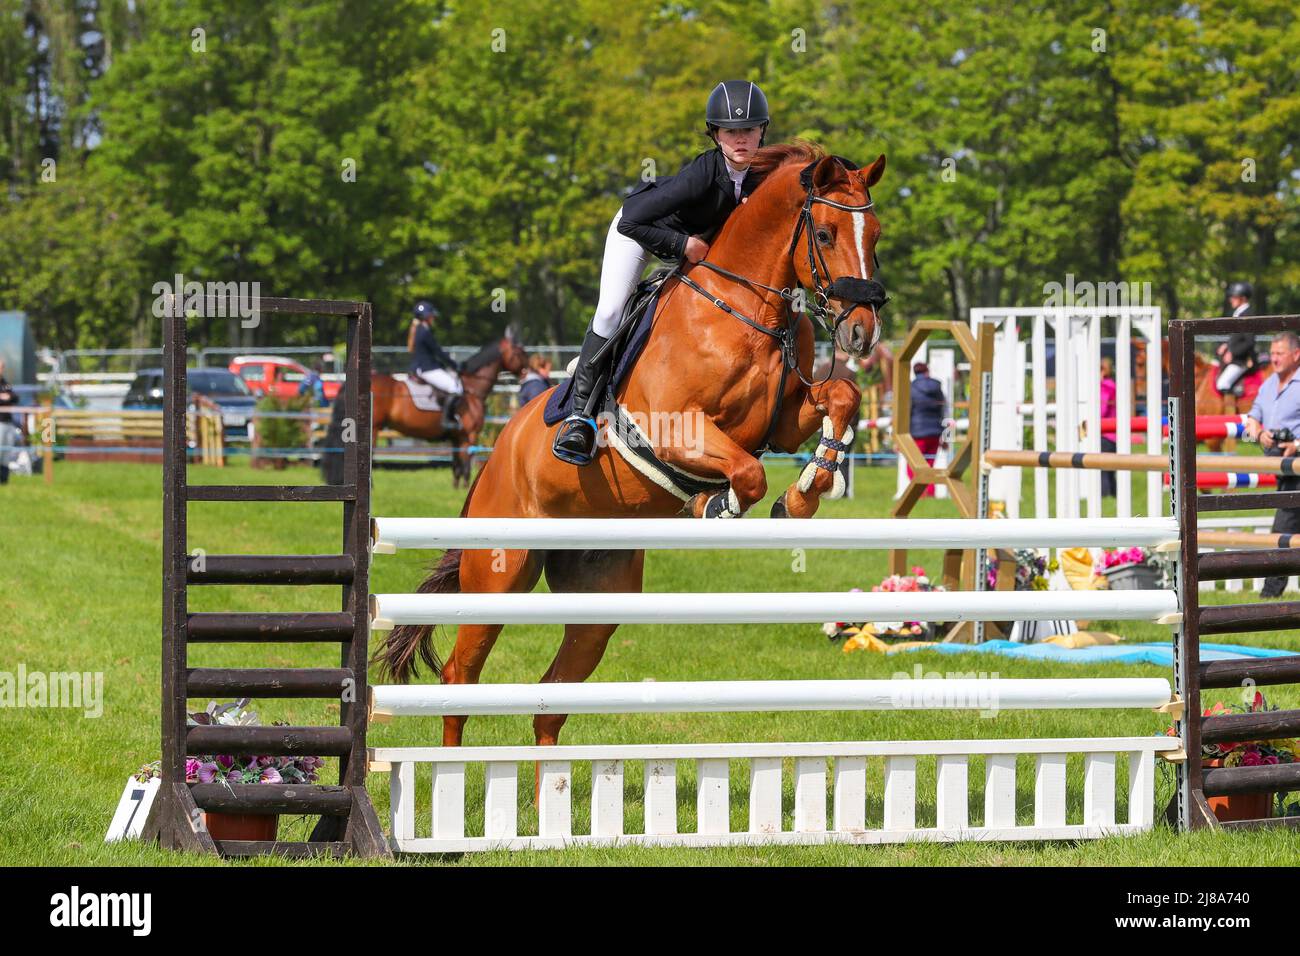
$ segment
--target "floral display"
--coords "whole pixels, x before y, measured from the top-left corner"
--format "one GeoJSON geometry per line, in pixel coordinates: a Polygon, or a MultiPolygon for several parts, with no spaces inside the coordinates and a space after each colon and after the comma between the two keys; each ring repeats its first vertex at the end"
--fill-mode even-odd
{"type": "Polygon", "coordinates": [[[1151,553],[1147,549],[1135,546],[1127,548],[1104,551],[1101,557],[1095,565],[1095,571],[1100,574],[1126,567],[1146,564],[1150,561],[1151,553]]]}
{"type": "MultiPolygon", "coordinates": [[[[185,767],[187,782],[194,783],[224,782],[228,784],[314,784],[324,763],[323,758],[312,756],[278,756],[242,754],[187,756],[185,767]]],[[[258,714],[246,709],[250,701],[243,699],[234,703],[221,705],[211,701],[204,712],[189,714],[188,725],[261,726],[258,714]]],[[[272,726],[285,726],[288,722],[276,722],[272,726]]]]}
{"type": "MultiPolygon", "coordinates": [[[[891,621],[887,622],[828,622],[822,626],[822,630],[832,641],[847,639],[843,649],[846,653],[862,649],[882,649],[885,645],[882,639],[924,640],[930,637],[932,633],[930,626],[921,622],[891,621]]],[[[932,584],[923,567],[914,565],[909,575],[891,574],[871,588],[872,592],[906,593],[913,592],[944,591],[943,586],[932,584]]],[[[862,593],[862,588],[852,588],[849,593],[862,593]]]]}
{"type": "MultiPolygon", "coordinates": [[[[1224,767],[1274,765],[1284,763],[1293,763],[1300,759],[1300,741],[1293,739],[1277,739],[1265,741],[1204,743],[1202,747],[1203,758],[1207,760],[1221,759],[1224,767]]],[[[1278,710],[1277,706],[1269,706],[1262,693],[1257,691],[1251,703],[1240,705],[1226,705],[1220,702],[1205,710],[1203,717],[1222,716],[1235,713],[1260,713],[1278,710]]]]}
{"type": "MultiPolygon", "coordinates": [[[[1059,564],[1056,559],[1040,554],[1035,549],[1015,549],[1012,553],[1016,562],[1015,591],[1031,590],[1036,591],[1049,589],[1049,575],[1059,569],[1059,564]]],[[[986,579],[987,590],[996,590],[1000,563],[990,554],[989,566],[986,579]]]]}

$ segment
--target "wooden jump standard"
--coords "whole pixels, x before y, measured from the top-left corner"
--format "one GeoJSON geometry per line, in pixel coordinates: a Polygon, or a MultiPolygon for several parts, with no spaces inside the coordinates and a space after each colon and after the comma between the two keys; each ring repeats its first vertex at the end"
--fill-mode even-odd
{"type": "MultiPolygon", "coordinates": [[[[366,764],[370,494],[370,391],[372,315],[369,303],[260,298],[261,314],[327,315],[347,318],[347,375],[341,397],[361,439],[346,443],[342,486],[188,485],[186,470],[186,318],[179,308],[164,318],[164,452],[162,728],[162,784],[142,834],[168,848],[238,856],[254,854],[392,856],[365,786],[366,764]],[[341,502],[343,553],[324,555],[204,555],[201,562],[190,555],[187,534],[187,502],[219,502],[228,509],[238,502],[341,502]],[[271,755],[336,756],[340,763],[339,785],[270,785],[187,784],[185,766],[187,755],[248,752],[271,755]],[[316,698],[340,703],[340,725],[329,727],[252,726],[187,726],[187,699],[205,697],[316,698]],[[256,612],[191,613],[187,608],[190,585],[341,585],[341,611],[284,613],[256,612]],[[188,648],[191,643],[246,643],[330,643],[342,647],[339,668],[231,668],[189,667],[188,648]],[[202,810],[242,813],[320,815],[320,819],[307,842],[215,841],[202,823],[202,810]]],[[[217,299],[208,299],[209,315],[217,314],[217,299]]]]}
{"type": "MultiPolygon", "coordinates": [[[[1300,315],[1170,321],[1169,328],[1171,383],[1169,414],[1175,437],[1169,448],[1174,517],[1178,520],[1181,543],[1176,586],[1183,617],[1174,646],[1174,691],[1186,704],[1177,728],[1188,759],[1179,765],[1179,785],[1168,815],[1180,828],[1225,827],[1300,826],[1300,816],[1219,823],[1207,804],[1207,796],[1300,789],[1300,764],[1205,768],[1201,748],[1207,742],[1244,742],[1300,735],[1300,709],[1202,717],[1201,689],[1247,687],[1300,683],[1300,654],[1277,658],[1200,662],[1200,637],[1206,635],[1300,628],[1300,602],[1279,602],[1200,607],[1200,580],[1233,580],[1268,575],[1290,575],[1300,572],[1300,548],[1199,553],[1199,545],[1211,539],[1198,531],[1198,512],[1300,507],[1300,492],[1198,494],[1196,476],[1204,459],[1198,460],[1196,430],[1178,425],[1194,416],[1195,337],[1238,333],[1300,332],[1300,315]]],[[[1264,462],[1292,462],[1288,459],[1249,459],[1251,470],[1263,470],[1264,462]]]]}

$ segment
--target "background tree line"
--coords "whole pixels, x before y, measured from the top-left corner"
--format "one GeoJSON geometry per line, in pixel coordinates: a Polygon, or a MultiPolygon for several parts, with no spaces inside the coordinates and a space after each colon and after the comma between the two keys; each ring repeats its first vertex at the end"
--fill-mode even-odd
{"type": "MultiPolygon", "coordinates": [[[[264,295],[369,299],[375,303],[379,337],[401,341],[413,299],[429,296],[443,308],[451,342],[485,341],[513,321],[531,342],[576,342],[594,304],[605,231],[624,194],[648,167],[667,174],[703,147],[702,102],[717,79],[745,76],[764,84],[775,114],[769,140],[805,136],[864,164],[884,151],[890,164],[875,197],[884,229],[880,252],[894,330],[919,317],[963,318],[967,307],[1041,303],[1045,282],[1147,281],[1168,317],[1219,313],[1226,280],[1254,281],[1259,311],[1299,312],[1300,27],[1291,1],[1084,0],[916,3],[903,0],[622,0],[493,0],[481,4],[432,0],[0,0],[0,307],[28,311],[42,344],[63,348],[157,345],[151,286],[179,274],[198,281],[259,282],[264,295]]],[[[199,338],[254,346],[269,333],[216,320],[199,338]]]]}

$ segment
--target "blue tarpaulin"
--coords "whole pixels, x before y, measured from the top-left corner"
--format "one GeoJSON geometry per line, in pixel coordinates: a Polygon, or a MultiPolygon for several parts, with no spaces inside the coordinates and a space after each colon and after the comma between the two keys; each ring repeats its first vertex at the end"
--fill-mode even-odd
{"type": "MultiPolygon", "coordinates": [[[[1050,643],[1020,643],[1003,640],[991,640],[978,645],[942,643],[906,650],[931,651],[948,654],[979,653],[995,654],[1011,658],[1073,663],[1145,663],[1172,667],[1172,644],[1163,642],[1149,643],[1127,643],[1079,648],[1069,648],[1050,643]]],[[[1200,660],[1205,661],[1277,657],[1294,655],[1295,651],[1222,644],[1202,643],[1200,647],[1200,660]]],[[[903,653],[903,649],[889,653],[903,653]]]]}

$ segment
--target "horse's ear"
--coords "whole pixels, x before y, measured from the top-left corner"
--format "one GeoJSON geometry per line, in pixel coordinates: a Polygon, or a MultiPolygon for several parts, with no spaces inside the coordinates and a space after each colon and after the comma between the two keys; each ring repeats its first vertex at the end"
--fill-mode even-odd
{"type": "Polygon", "coordinates": [[[828,189],[838,182],[847,182],[848,174],[844,167],[836,157],[828,155],[821,159],[817,164],[813,172],[812,181],[814,190],[820,192],[828,189]]]}
{"type": "Polygon", "coordinates": [[[861,170],[860,173],[867,188],[870,188],[876,185],[882,177],[886,166],[886,158],[884,154],[880,154],[876,160],[866,170],[861,170]]]}
{"type": "Polygon", "coordinates": [[[515,325],[512,323],[505,328],[504,337],[512,343],[518,344],[519,340],[515,325]]]}

